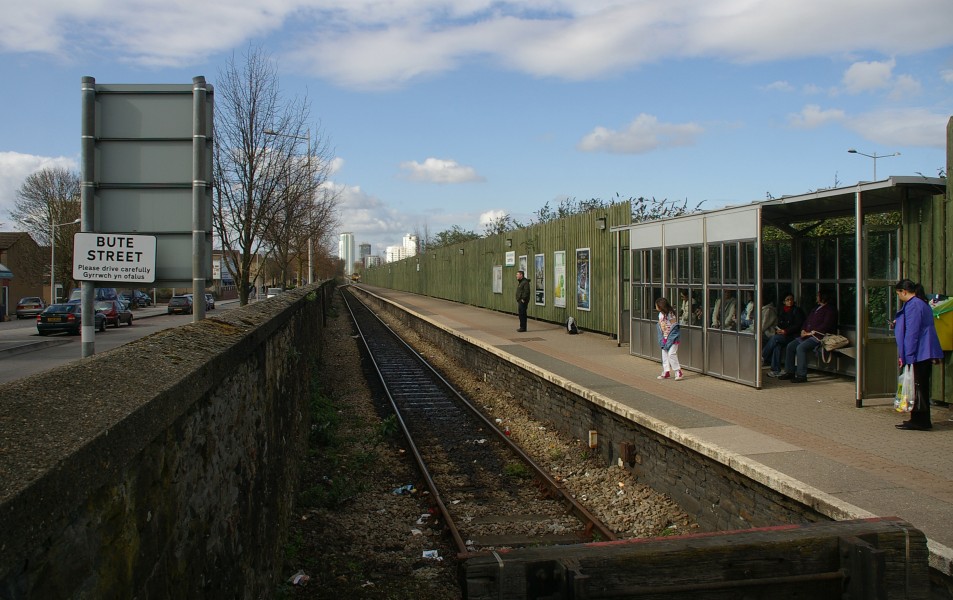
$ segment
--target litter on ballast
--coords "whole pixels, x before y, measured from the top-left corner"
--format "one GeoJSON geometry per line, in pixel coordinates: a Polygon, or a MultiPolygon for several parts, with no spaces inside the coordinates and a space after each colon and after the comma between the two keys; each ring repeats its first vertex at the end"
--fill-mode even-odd
{"type": "Polygon", "coordinates": [[[303,570],[299,570],[299,571],[289,578],[287,581],[293,585],[298,585],[302,586],[307,585],[310,578],[303,570]]]}
{"type": "Polygon", "coordinates": [[[444,560],[439,555],[438,550],[424,550],[421,557],[440,561],[444,560]]]}
{"type": "Polygon", "coordinates": [[[394,489],[392,493],[396,495],[414,494],[416,490],[413,484],[408,484],[394,489]]]}

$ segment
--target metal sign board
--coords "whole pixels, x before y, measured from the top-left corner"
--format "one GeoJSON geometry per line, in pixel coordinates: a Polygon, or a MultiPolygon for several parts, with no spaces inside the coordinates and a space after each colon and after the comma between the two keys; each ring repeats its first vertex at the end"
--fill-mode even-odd
{"type": "Polygon", "coordinates": [[[118,282],[138,284],[155,282],[156,268],[156,237],[142,235],[77,233],[74,237],[74,253],[73,278],[78,281],[95,281],[118,282]]]}
{"type": "Polygon", "coordinates": [[[212,285],[212,201],[213,89],[201,78],[195,78],[192,84],[99,84],[92,78],[84,78],[83,233],[99,233],[119,236],[138,235],[155,235],[155,261],[150,282],[167,287],[190,287],[197,284],[212,285]]]}

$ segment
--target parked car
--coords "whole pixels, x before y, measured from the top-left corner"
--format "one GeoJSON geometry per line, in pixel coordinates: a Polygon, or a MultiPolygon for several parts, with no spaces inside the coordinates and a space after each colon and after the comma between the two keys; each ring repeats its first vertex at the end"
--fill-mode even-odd
{"type": "Polygon", "coordinates": [[[192,298],[191,295],[181,295],[179,296],[173,296],[169,301],[167,307],[168,314],[192,314],[193,310],[192,298]]]}
{"type": "Polygon", "coordinates": [[[128,308],[126,304],[118,300],[99,300],[94,305],[95,312],[104,314],[107,324],[111,324],[117,328],[124,322],[131,326],[133,319],[132,313],[128,308]]]}
{"type": "MultiPolygon", "coordinates": [[[[212,310],[214,307],[214,299],[209,298],[210,294],[204,294],[205,308],[206,311],[212,310]]],[[[184,296],[187,296],[190,300],[194,302],[193,294],[184,294],[184,296]]]]}
{"type": "Polygon", "coordinates": [[[44,311],[47,305],[45,303],[40,297],[25,297],[20,299],[16,306],[16,313],[17,319],[20,319],[30,317],[35,317],[44,311]]]}
{"type": "Polygon", "coordinates": [[[271,298],[276,296],[282,293],[283,290],[280,288],[267,288],[266,297],[267,298],[271,298]]]}
{"type": "MultiPolygon", "coordinates": [[[[68,303],[64,304],[53,304],[48,307],[35,318],[39,336],[45,336],[51,333],[66,332],[73,335],[79,334],[82,326],[82,305],[77,303],[68,303]]],[[[107,317],[97,310],[94,314],[95,330],[105,331],[107,317]]]]}
{"type": "Polygon", "coordinates": [[[136,306],[141,307],[147,307],[152,306],[153,302],[151,296],[138,290],[131,291],[127,290],[120,294],[120,299],[129,306],[131,304],[133,299],[135,299],[136,306]]]}
{"type": "MultiPolygon", "coordinates": [[[[94,287],[94,301],[105,300],[113,300],[118,299],[118,294],[116,288],[106,288],[94,287]]],[[[71,291],[69,303],[81,303],[82,299],[82,288],[75,288],[71,291]]]]}

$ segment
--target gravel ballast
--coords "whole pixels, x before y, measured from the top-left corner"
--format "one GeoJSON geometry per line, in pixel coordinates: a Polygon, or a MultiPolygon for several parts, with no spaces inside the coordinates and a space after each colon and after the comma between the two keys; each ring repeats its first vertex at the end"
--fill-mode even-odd
{"type": "MultiPolygon", "coordinates": [[[[427,493],[420,491],[416,467],[389,416],[389,407],[365,377],[368,368],[346,310],[338,299],[326,335],[327,349],[321,371],[321,391],[331,406],[336,424],[314,422],[316,430],[335,429],[328,444],[313,448],[303,475],[295,522],[289,536],[283,596],[299,598],[378,598],[436,600],[460,598],[455,550],[430,511],[427,493]]],[[[601,465],[587,445],[531,418],[513,402],[510,392],[494,388],[447,359],[438,348],[420,341],[415,334],[393,322],[389,323],[466,396],[502,428],[509,428],[511,438],[621,538],[685,534],[697,529],[693,520],[672,499],[639,483],[625,468],[601,465]]]]}

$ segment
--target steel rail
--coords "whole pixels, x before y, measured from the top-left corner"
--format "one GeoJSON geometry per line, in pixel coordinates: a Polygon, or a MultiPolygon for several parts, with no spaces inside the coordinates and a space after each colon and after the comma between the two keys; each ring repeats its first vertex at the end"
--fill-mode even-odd
{"type": "MultiPolygon", "coordinates": [[[[583,523],[587,535],[599,535],[604,542],[618,539],[615,533],[578,501],[543,468],[473,404],[456,389],[443,375],[357,297],[349,293],[344,295],[345,301],[362,341],[367,349],[379,378],[384,382],[384,376],[359,325],[353,310],[347,300],[348,294],[369,311],[373,318],[389,331],[395,340],[414,356],[418,363],[427,368],[458,401],[474,416],[494,433],[500,441],[532,470],[537,480],[569,507],[572,514],[583,523]]],[[[427,483],[427,486],[448,526],[461,555],[471,555],[441,497],[420,453],[417,449],[399,408],[386,383],[384,383],[385,391],[392,406],[399,424],[412,449],[413,454],[427,483]]]]}

